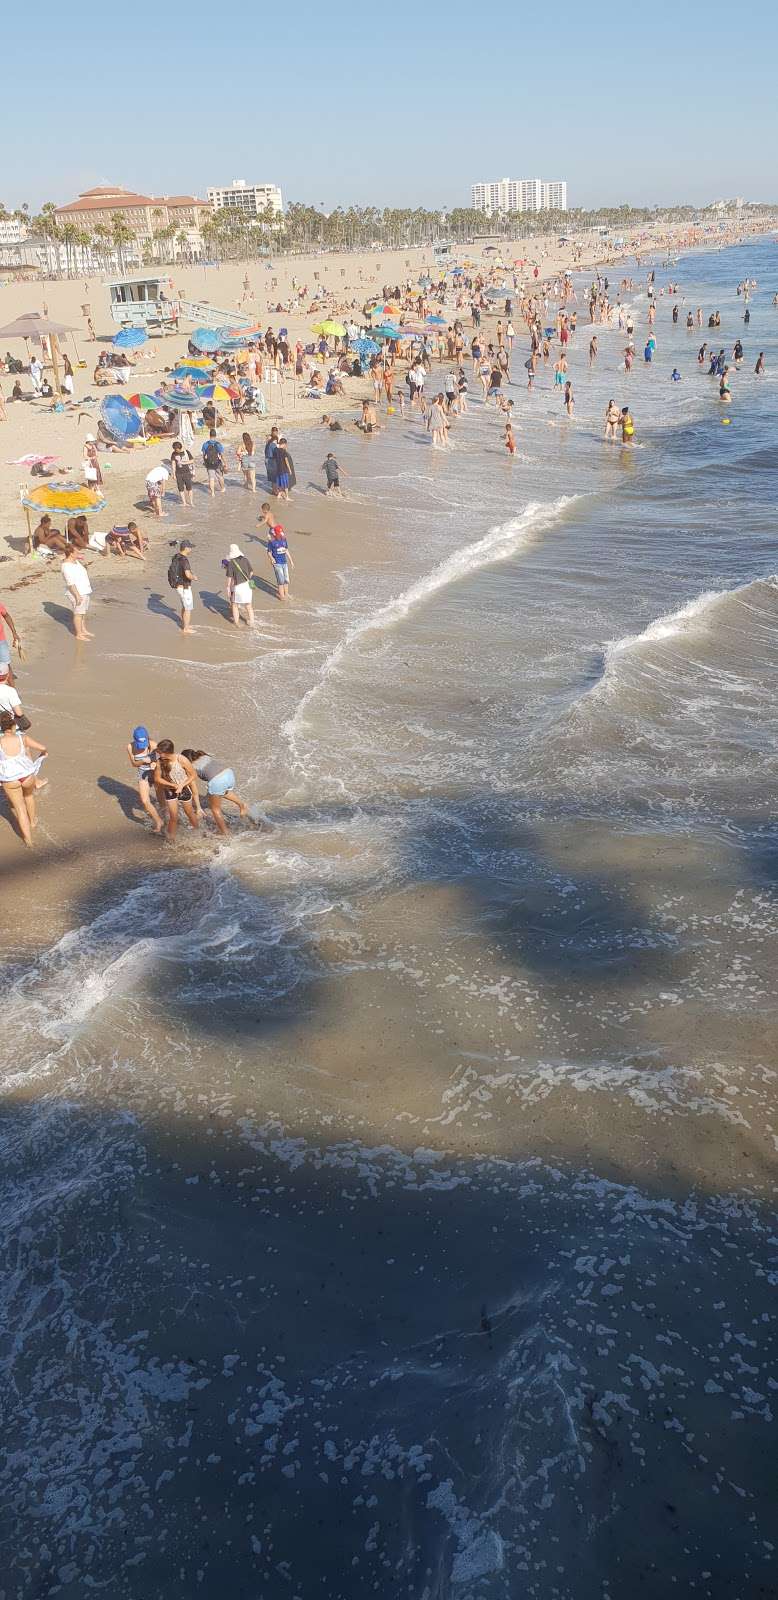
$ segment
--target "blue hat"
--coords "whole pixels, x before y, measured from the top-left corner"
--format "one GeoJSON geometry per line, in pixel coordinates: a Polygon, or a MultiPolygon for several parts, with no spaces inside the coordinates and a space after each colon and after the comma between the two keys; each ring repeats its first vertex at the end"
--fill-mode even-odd
{"type": "Polygon", "coordinates": [[[150,742],[150,737],[147,729],[142,725],[135,728],[132,733],[132,742],[134,747],[139,750],[147,748],[150,742]]]}

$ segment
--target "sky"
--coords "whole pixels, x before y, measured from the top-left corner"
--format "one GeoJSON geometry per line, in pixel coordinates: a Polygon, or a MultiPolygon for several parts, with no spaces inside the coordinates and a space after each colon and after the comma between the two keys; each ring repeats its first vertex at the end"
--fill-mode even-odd
{"type": "Polygon", "coordinates": [[[778,6],[757,0],[747,8],[712,0],[659,0],[648,9],[558,4],[526,13],[516,3],[425,5],[401,0],[382,11],[345,0],[262,10],[241,0],[195,1],[153,23],[149,9],[82,0],[75,11],[57,0],[5,7],[0,122],[0,200],[6,207],[68,201],[84,188],[109,182],[150,194],[197,193],[237,178],[279,184],[285,198],[331,209],[337,205],[468,206],[471,182],[507,176],[567,179],[569,205],[665,205],[741,195],[748,199],[778,202],[778,100],[774,87],[778,34],[778,6]]]}

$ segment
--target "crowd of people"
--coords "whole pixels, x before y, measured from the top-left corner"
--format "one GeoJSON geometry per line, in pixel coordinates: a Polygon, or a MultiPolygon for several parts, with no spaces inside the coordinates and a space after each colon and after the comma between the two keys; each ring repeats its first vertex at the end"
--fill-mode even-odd
{"type": "MultiPolygon", "coordinates": [[[[272,331],[250,343],[240,362],[223,356],[216,375],[231,386],[240,380],[242,399],[230,420],[243,424],[245,408],[252,407],[268,363],[277,372],[292,367],[315,398],[345,393],[344,381],[358,376],[373,392],[361,398],[353,427],[366,437],[378,434],[393,414],[418,416],[435,451],[451,448],[453,422],[467,415],[469,381],[479,383],[484,409],[496,413],[506,456],[517,458],[514,358],[518,327],[526,332],[528,350],[523,367],[530,396],[543,372],[569,423],[575,419],[576,400],[567,362],[578,331],[578,292],[570,273],[540,282],[537,267],[530,285],[519,283],[516,273],[459,273],[436,286],[384,285],[383,298],[392,304],[396,331],[379,346],[370,340],[372,305],[334,336],[324,333],[308,348],[272,331]]],[[[151,525],[170,515],[167,496],[175,490],[180,507],[193,508],[199,468],[203,491],[213,500],[225,494],[232,465],[243,490],[253,497],[263,475],[268,492],[256,520],[278,601],[289,602],[294,560],[279,512],[297,490],[295,464],[287,436],[273,425],[260,445],[244,426],[234,445],[221,436],[226,423],[213,399],[202,403],[198,425],[204,434],[198,449],[189,411],[165,406],[170,387],[163,380],[157,396],[164,426],[177,430],[168,453],[145,473],[145,501],[151,525]]],[[[203,750],[175,750],[169,739],[152,740],[144,727],[135,728],[127,753],[137,772],[140,804],[156,832],[175,838],[180,806],[193,829],[203,820],[198,784],[204,783],[207,810],[220,835],[227,831],[221,803],[226,799],[243,818],[248,808],[236,793],[233,768],[203,750]]],[[[90,529],[86,514],[72,516],[59,528],[46,513],[30,533],[29,550],[59,564],[76,640],[87,643],[94,637],[88,626],[92,589],[88,553],[147,562],[152,539],[133,519],[104,533],[90,529]]],[[[31,844],[44,748],[31,738],[11,667],[11,647],[22,648],[11,614],[0,605],[0,778],[23,842],[31,844]]],[[[588,371],[601,362],[600,329],[614,329],[625,338],[614,372],[629,380],[635,361],[636,316],[631,300],[634,281],[624,276],[613,295],[608,277],[597,272],[584,299],[588,312],[588,371]]],[[[241,545],[231,540],[220,562],[228,617],[234,628],[255,627],[255,594],[263,585],[241,545]]],[[[197,583],[192,540],[186,536],[172,541],[167,575],[182,633],[192,635],[197,583]]],[[[656,327],[660,298],[669,297],[671,325],[679,327],[683,299],[675,282],[658,291],[653,269],[646,279],[644,367],[652,367],[658,346],[656,327]]],[[[730,357],[704,342],[697,353],[697,367],[718,379],[720,400],[731,401],[730,372],[741,368],[746,353],[738,336],[730,357]]],[[[631,407],[612,398],[606,404],[603,425],[605,441],[631,448],[637,429],[631,407]]],[[[100,453],[107,441],[89,432],[83,444],[83,482],[98,489],[103,481],[100,453]]],[[[324,495],[340,498],[346,472],[331,448],[321,464],[324,495]]],[[[324,411],[319,421],[329,434],[343,432],[343,421],[324,411]]],[[[738,286],[748,327],[753,280],[738,286]]],[[[685,314],[686,332],[704,326],[701,306],[685,314]]],[[[32,362],[29,374],[38,393],[45,377],[32,362]]],[[[720,313],[708,316],[708,329],[721,327],[720,313]]],[[[765,373],[764,352],[759,353],[754,372],[765,373]]],[[[675,384],[683,379],[677,364],[669,375],[675,384]]],[[[195,394],[191,378],[180,380],[195,394]]]]}

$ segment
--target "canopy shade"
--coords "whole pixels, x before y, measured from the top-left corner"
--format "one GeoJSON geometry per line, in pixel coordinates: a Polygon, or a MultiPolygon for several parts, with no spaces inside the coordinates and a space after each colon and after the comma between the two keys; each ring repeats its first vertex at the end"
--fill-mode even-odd
{"type": "Polygon", "coordinates": [[[76,331],[68,325],[58,323],[37,313],[30,313],[20,316],[12,322],[0,329],[0,339],[19,338],[27,339],[53,335],[57,336],[76,331]]]}
{"type": "Polygon", "coordinates": [[[105,498],[99,493],[81,484],[50,482],[37,487],[22,498],[22,505],[39,512],[50,511],[73,512],[100,511],[106,506],[105,498]]]}

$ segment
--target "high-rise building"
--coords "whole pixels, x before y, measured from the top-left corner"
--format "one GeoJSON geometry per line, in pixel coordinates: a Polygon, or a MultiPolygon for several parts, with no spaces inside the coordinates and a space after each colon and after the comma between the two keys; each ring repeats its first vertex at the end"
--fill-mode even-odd
{"type": "Polygon", "coordinates": [[[223,210],[229,210],[253,216],[261,215],[269,206],[276,215],[281,215],[283,207],[281,189],[273,184],[248,185],[244,179],[235,179],[229,187],[209,187],[206,192],[213,213],[223,210]]]}
{"type": "Polygon", "coordinates": [[[488,214],[514,212],[536,212],[548,209],[567,210],[567,186],[565,181],[542,180],[538,178],[505,179],[474,184],[471,191],[472,207],[488,214]]]}

